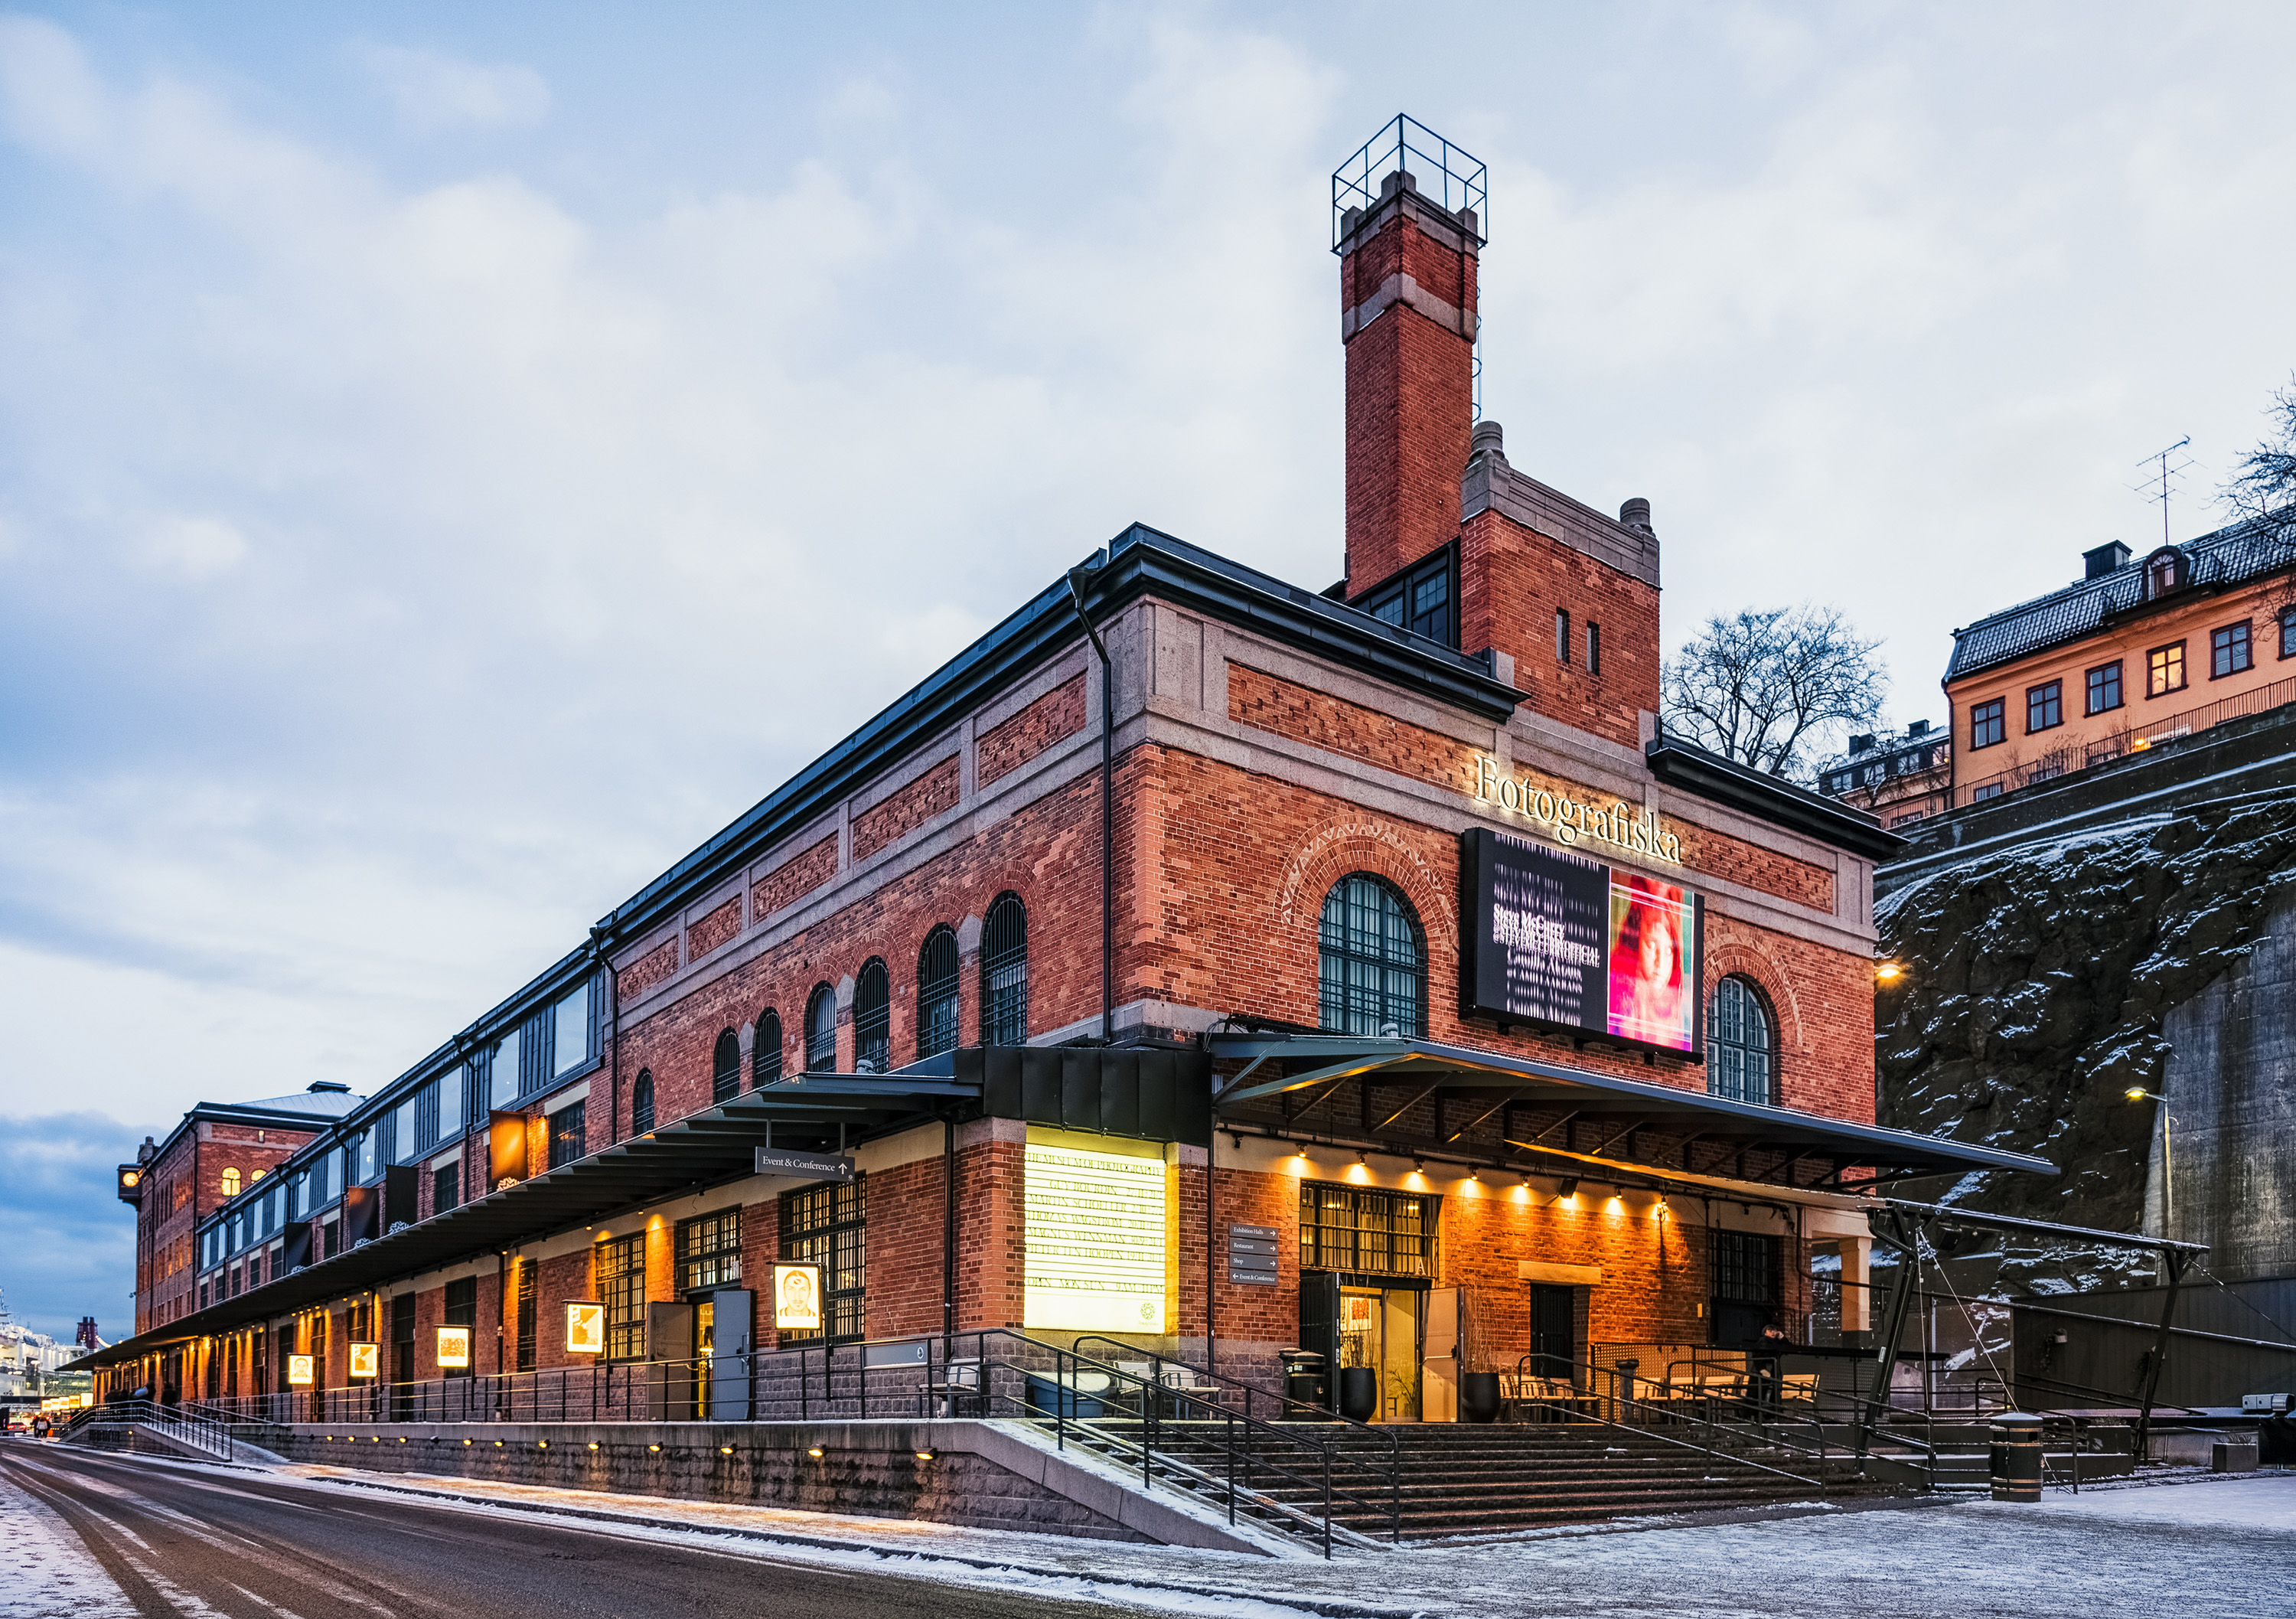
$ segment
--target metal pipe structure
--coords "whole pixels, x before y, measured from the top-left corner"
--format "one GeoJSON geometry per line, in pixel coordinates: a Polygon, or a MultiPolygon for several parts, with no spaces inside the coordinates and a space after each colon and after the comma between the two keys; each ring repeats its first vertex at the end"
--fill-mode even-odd
{"type": "Polygon", "coordinates": [[[1103,1047],[1112,1042],[1113,985],[1113,814],[1112,793],[1114,706],[1112,686],[1112,662],[1101,636],[1086,608],[1079,578],[1089,579],[1096,572],[1096,564],[1081,564],[1070,570],[1067,577],[1074,610],[1102,666],[1101,776],[1102,950],[1102,994],[1101,1040],[1103,1047]]]}

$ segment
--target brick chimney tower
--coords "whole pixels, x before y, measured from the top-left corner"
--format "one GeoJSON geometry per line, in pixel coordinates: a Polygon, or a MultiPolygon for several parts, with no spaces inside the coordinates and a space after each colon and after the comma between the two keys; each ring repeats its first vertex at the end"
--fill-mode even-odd
{"type": "Polygon", "coordinates": [[[1351,600],[1452,540],[1460,530],[1462,473],[1467,463],[1475,407],[1473,374],[1480,208],[1485,204],[1482,166],[1407,118],[1398,118],[1333,176],[1335,252],[1341,259],[1341,336],[1346,351],[1346,594],[1351,600]]]}

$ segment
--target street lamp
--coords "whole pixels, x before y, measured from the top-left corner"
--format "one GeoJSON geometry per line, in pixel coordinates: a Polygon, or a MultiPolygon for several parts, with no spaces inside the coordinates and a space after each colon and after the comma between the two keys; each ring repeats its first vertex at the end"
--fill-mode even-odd
{"type": "Polygon", "coordinates": [[[2161,1113],[2163,1160],[2163,1216],[2161,1235],[2165,1237],[2169,1235],[2173,1218],[2173,1171],[2171,1151],[2171,1126],[2174,1121],[2165,1110],[2166,1097],[2140,1087],[2131,1086],[2125,1090],[2125,1097],[2130,1101],[2151,1100],[2164,1105],[2161,1113]]]}

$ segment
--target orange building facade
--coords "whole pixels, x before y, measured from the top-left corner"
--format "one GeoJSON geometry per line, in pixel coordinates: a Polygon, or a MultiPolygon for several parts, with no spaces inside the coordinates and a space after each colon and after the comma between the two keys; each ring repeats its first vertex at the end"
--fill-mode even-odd
{"type": "Polygon", "coordinates": [[[2285,539],[2253,524],[2242,524],[2136,559],[2117,543],[2088,552],[2086,578],[2062,590],[1998,613],[1956,634],[1956,647],[1943,685],[1950,705],[1954,742],[1953,808],[1980,804],[2236,718],[2296,702],[2296,558],[2285,539]]]}

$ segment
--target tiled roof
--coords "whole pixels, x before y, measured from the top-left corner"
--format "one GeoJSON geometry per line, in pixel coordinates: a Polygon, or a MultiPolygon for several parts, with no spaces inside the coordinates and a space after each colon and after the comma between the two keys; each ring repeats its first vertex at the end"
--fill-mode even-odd
{"type": "MultiPolygon", "coordinates": [[[[1956,645],[1944,678],[1948,682],[2094,633],[2112,617],[2142,604],[2144,558],[2139,557],[2108,573],[2079,580],[2059,591],[2021,604],[1956,632],[1956,645]]],[[[2250,521],[2218,530],[2178,547],[2187,562],[2191,588],[2242,583],[2296,563],[2295,536],[2284,526],[2250,521]]]]}

